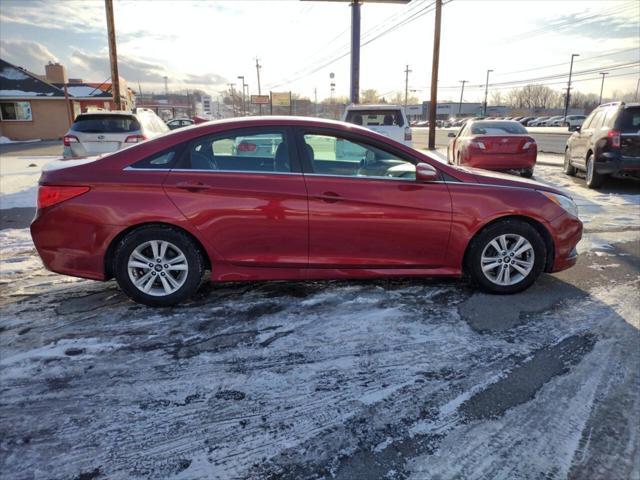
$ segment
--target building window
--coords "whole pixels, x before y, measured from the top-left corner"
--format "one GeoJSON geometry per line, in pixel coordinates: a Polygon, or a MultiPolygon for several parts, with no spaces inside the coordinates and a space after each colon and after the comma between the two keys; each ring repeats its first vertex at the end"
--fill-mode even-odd
{"type": "Polygon", "coordinates": [[[32,121],[32,114],[30,102],[25,101],[23,102],[0,102],[0,119],[4,121],[32,121]]]}

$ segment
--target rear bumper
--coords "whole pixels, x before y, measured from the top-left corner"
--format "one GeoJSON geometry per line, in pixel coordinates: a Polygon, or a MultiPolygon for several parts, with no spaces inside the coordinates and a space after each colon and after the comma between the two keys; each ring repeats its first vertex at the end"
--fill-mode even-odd
{"type": "Polygon", "coordinates": [[[471,167],[498,171],[518,169],[529,169],[534,168],[537,156],[537,151],[533,150],[532,152],[509,154],[483,153],[481,154],[471,153],[466,164],[471,167]]]}
{"type": "Polygon", "coordinates": [[[565,214],[548,224],[554,243],[554,252],[552,265],[547,267],[547,272],[558,272],[569,268],[577,263],[577,251],[576,246],[582,237],[583,225],[579,219],[568,214],[565,214]]]}
{"type": "Polygon", "coordinates": [[[640,172],[640,157],[635,157],[625,156],[611,152],[602,152],[597,158],[595,165],[596,172],[600,174],[614,174],[630,172],[640,172]]]}
{"type": "Polygon", "coordinates": [[[83,222],[81,217],[70,218],[71,213],[62,206],[58,207],[54,206],[44,212],[38,212],[30,227],[31,235],[35,246],[46,268],[54,272],[72,276],[97,280],[106,280],[104,259],[108,246],[122,228],[117,226],[83,222]],[[72,224],[73,232],[60,226],[72,224]]]}

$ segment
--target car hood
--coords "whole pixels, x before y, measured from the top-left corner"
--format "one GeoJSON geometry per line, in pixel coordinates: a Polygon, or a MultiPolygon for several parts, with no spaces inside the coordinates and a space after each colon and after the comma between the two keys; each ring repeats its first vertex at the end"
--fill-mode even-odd
{"type": "Polygon", "coordinates": [[[458,169],[472,176],[475,182],[482,184],[519,188],[524,188],[552,192],[552,193],[566,195],[560,190],[540,182],[533,180],[517,177],[513,175],[495,172],[477,168],[465,167],[458,167],[458,169]]]}

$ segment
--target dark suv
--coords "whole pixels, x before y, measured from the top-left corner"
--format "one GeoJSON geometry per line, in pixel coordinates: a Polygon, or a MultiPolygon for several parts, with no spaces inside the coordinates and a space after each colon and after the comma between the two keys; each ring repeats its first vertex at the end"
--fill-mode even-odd
{"type": "Polygon", "coordinates": [[[564,173],[573,176],[578,169],[586,172],[586,183],[589,188],[599,188],[609,175],[628,175],[640,178],[640,103],[626,104],[622,102],[616,102],[601,105],[592,112],[577,131],[569,137],[565,150],[564,173]]]}

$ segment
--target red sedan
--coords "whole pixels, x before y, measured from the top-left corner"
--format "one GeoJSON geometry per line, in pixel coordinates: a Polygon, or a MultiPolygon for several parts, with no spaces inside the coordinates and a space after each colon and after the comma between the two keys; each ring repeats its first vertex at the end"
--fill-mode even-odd
{"type": "Polygon", "coordinates": [[[466,276],[487,292],[514,293],[529,287],[541,273],[566,269],[576,262],[576,247],[583,229],[573,200],[548,186],[472,169],[458,169],[367,129],[339,122],[289,117],[258,117],[213,122],[175,131],[101,158],[55,162],[46,167],[40,180],[37,214],[31,226],[33,240],[46,268],[59,273],[98,280],[115,277],[122,290],[134,300],[152,306],[167,306],[185,300],[196,291],[208,269],[214,281],[335,279],[422,276],[466,276]]]}
{"type": "Polygon", "coordinates": [[[472,121],[466,123],[457,134],[450,132],[448,136],[452,138],[447,151],[447,159],[450,164],[463,165],[497,171],[516,171],[526,178],[532,177],[537,155],[537,146],[535,140],[529,136],[527,131],[518,121],[472,121]]]}

